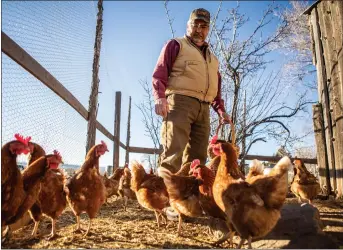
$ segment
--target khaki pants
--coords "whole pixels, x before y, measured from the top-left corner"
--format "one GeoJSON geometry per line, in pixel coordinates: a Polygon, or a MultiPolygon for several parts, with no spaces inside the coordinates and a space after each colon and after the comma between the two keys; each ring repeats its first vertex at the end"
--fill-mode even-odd
{"type": "Polygon", "coordinates": [[[205,164],[207,156],[207,149],[210,131],[210,122],[209,103],[205,103],[201,102],[195,98],[176,94],[171,94],[167,99],[170,111],[167,116],[163,121],[161,129],[161,142],[164,150],[161,156],[161,166],[166,168],[175,173],[180,169],[181,165],[187,162],[190,162],[195,159],[200,159],[201,164],[205,164]]]}

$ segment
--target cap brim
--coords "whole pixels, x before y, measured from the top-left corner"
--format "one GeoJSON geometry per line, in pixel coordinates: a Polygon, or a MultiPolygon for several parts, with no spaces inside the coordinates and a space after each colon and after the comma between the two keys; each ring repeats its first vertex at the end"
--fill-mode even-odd
{"type": "Polygon", "coordinates": [[[202,20],[206,22],[207,23],[211,23],[209,22],[211,21],[206,18],[202,16],[197,16],[194,18],[191,19],[194,20],[202,20]]]}

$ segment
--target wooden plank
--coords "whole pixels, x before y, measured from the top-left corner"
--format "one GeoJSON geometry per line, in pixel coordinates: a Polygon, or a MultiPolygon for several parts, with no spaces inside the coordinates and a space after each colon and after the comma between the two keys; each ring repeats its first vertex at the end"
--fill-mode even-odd
{"type": "Polygon", "coordinates": [[[335,159],[336,178],[337,186],[337,193],[336,198],[343,198],[343,154],[337,152],[343,152],[343,60],[342,56],[343,38],[343,5],[342,1],[329,2],[325,3],[327,14],[326,16],[330,16],[330,19],[325,22],[325,25],[331,28],[327,33],[331,32],[331,36],[328,36],[328,42],[332,41],[331,43],[333,46],[329,52],[329,57],[333,63],[330,68],[331,76],[331,81],[333,89],[333,117],[336,124],[336,130],[334,134],[335,139],[334,143],[336,152],[335,159]]]}
{"type": "Polygon", "coordinates": [[[100,122],[96,121],[96,128],[103,134],[112,141],[114,141],[114,137],[100,122]]]}
{"type": "Polygon", "coordinates": [[[119,155],[120,129],[121,108],[121,92],[116,92],[115,101],[115,114],[114,131],[113,158],[113,167],[114,169],[119,167],[119,155]]]}
{"type": "Polygon", "coordinates": [[[126,149],[125,162],[128,163],[129,161],[129,150],[128,150],[130,143],[130,128],[131,112],[131,95],[129,98],[129,105],[128,114],[127,129],[127,133],[126,144],[127,148],[126,149]]]}
{"type": "MultiPolygon", "coordinates": [[[[113,141],[117,138],[109,132],[100,122],[96,121],[96,128],[103,134],[108,138],[113,141]]],[[[126,145],[119,141],[119,146],[124,149],[126,149],[126,145]]]]}
{"type": "Polygon", "coordinates": [[[329,96],[327,86],[327,79],[325,67],[325,63],[323,55],[322,39],[321,34],[318,17],[318,13],[316,8],[314,8],[311,13],[311,24],[313,28],[313,32],[315,44],[316,58],[317,63],[316,66],[317,70],[318,88],[318,95],[319,101],[322,105],[324,117],[324,121],[326,144],[328,156],[328,162],[331,175],[330,173],[330,178],[331,186],[335,192],[336,188],[335,167],[334,155],[333,136],[331,117],[330,110],[329,96]]]}
{"type": "Polygon", "coordinates": [[[81,115],[84,119],[88,120],[88,112],[84,106],[79,102],[75,96],[70,92],[55,78],[39,63],[30,55],[22,48],[3,32],[1,32],[1,37],[2,41],[1,46],[1,50],[9,57],[20,65],[34,76],[43,83],[65,101],[81,115]]]}
{"type": "Polygon", "coordinates": [[[321,187],[325,195],[329,195],[331,193],[330,176],[328,162],[327,152],[325,144],[325,137],[324,124],[322,107],[320,103],[319,103],[312,106],[313,114],[313,118],[314,132],[316,145],[317,157],[319,169],[319,179],[321,187]]]}
{"type": "Polygon", "coordinates": [[[97,21],[95,39],[94,50],[93,63],[92,78],[92,82],[91,91],[89,99],[89,106],[88,110],[89,114],[88,119],[87,133],[86,152],[87,152],[95,145],[96,135],[97,118],[98,106],[99,81],[99,68],[100,56],[102,36],[103,12],[103,0],[98,0],[98,6],[97,21]]]}
{"type": "MultiPolygon", "coordinates": [[[[273,156],[269,156],[251,155],[246,155],[245,158],[247,160],[252,160],[256,159],[261,161],[265,161],[276,162],[283,158],[281,157],[273,156]]],[[[296,159],[299,159],[303,161],[304,163],[311,164],[317,164],[317,159],[307,158],[290,158],[292,162],[293,161],[296,159]]]]}
{"type": "Polygon", "coordinates": [[[341,163],[341,154],[338,152],[343,152],[343,111],[340,99],[341,84],[338,65],[338,51],[342,49],[342,44],[337,43],[339,42],[342,31],[337,31],[337,27],[339,27],[339,20],[336,20],[336,16],[334,3],[329,1],[324,1],[318,6],[319,14],[319,23],[321,28],[323,49],[325,63],[328,82],[328,88],[330,103],[331,120],[332,120],[333,139],[335,166],[335,171],[334,175],[336,179],[336,188],[337,196],[342,197],[343,195],[343,179],[342,173],[343,167],[341,163]]]}
{"type": "Polygon", "coordinates": [[[151,148],[135,147],[127,147],[129,148],[129,152],[131,153],[135,153],[150,154],[158,154],[162,153],[163,150],[161,149],[151,148]]]}

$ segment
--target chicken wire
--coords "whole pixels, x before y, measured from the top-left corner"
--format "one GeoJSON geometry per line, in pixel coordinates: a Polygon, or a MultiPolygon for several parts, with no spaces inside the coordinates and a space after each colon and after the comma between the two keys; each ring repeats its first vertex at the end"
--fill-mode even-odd
{"type": "MultiPolygon", "coordinates": [[[[44,67],[76,97],[87,110],[92,78],[92,69],[97,11],[95,2],[82,2],[32,1],[28,2],[18,1],[2,1],[2,30],[44,67]]],[[[85,156],[87,129],[87,121],[63,100],[9,57],[2,53],[2,144],[12,140],[15,133],[20,133],[26,136],[32,136],[32,141],[39,143],[49,154],[55,148],[60,151],[65,163],[70,164],[81,164],[85,156]]],[[[25,157],[21,157],[18,161],[25,161],[25,157]]]]}

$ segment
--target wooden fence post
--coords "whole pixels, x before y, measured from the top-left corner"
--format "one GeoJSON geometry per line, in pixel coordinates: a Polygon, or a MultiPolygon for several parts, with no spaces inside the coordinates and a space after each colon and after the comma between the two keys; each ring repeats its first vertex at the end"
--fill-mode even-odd
{"type": "Polygon", "coordinates": [[[330,171],[330,178],[331,186],[335,192],[337,187],[336,182],[335,159],[335,155],[333,143],[333,133],[330,109],[329,94],[327,84],[327,76],[325,66],[325,62],[323,54],[322,36],[320,28],[317,8],[314,8],[311,12],[311,23],[313,32],[316,58],[316,64],[318,84],[318,95],[319,101],[322,105],[323,113],[326,143],[325,143],[327,147],[328,163],[330,171]]]}
{"type": "Polygon", "coordinates": [[[98,8],[97,21],[95,41],[94,49],[93,68],[92,85],[91,89],[91,93],[89,98],[88,121],[87,134],[86,155],[90,148],[95,145],[96,133],[96,119],[98,107],[98,103],[99,75],[98,77],[99,67],[100,55],[102,36],[102,28],[103,18],[102,20],[103,12],[103,0],[98,0],[98,8]]]}
{"type": "Polygon", "coordinates": [[[115,101],[115,116],[114,131],[113,158],[113,170],[119,167],[119,156],[120,136],[120,128],[121,108],[121,92],[116,92],[115,101]]]}
{"type": "Polygon", "coordinates": [[[321,39],[323,47],[323,52],[327,77],[329,97],[330,101],[330,110],[332,122],[334,153],[335,167],[336,187],[337,197],[343,197],[343,178],[342,173],[343,169],[342,162],[343,160],[341,152],[343,152],[343,108],[341,98],[341,87],[342,83],[339,74],[340,74],[338,58],[338,54],[342,49],[342,20],[336,19],[340,15],[336,12],[335,3],[328,1],[322,1],[318,6],[318,14],[321,31],[321,39]]]}
{"type": "Polygon", "coordinates": [[[328,162],[327,151],[325,141],[325,133],[323,116],[322,111],[322,107],[320,103],[319,103],[312,106],[313,114],[313,121],[315,138],[316,144],[317,158],[319,169],[319,177],[321,188],[325,195],[329,195],[331,193],[330,176],[328,162]]]}
{"type": "Polygon", "coordinates": [[[130,137],[130,128],[131,112],[131,95],[129,98],[129,106],[128,115],[127,130],[126,147],[125,163],[128,163],[129,161],[129,153],[130,137]]]}

